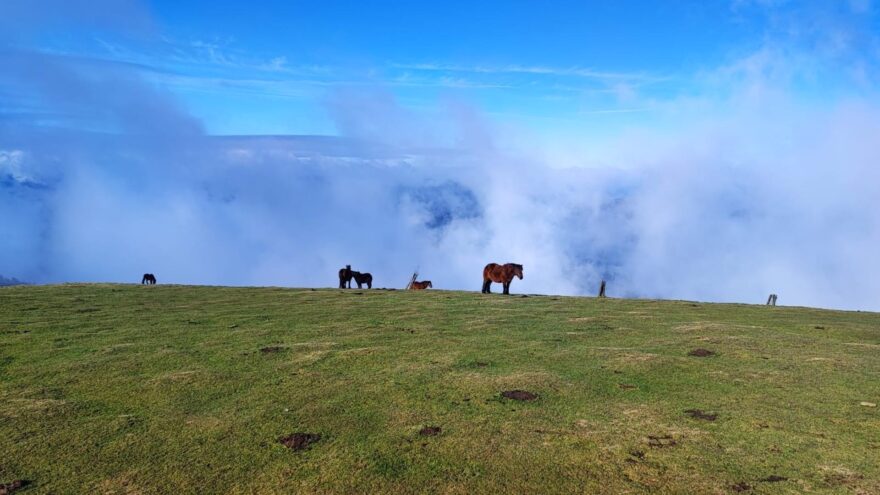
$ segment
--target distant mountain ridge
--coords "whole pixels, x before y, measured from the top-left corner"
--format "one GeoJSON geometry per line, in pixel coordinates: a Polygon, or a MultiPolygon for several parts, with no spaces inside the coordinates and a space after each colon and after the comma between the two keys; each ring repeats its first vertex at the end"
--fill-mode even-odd
{"type": "Polygon", "coordinates": [[[15,278],[8,278],[0,274],[0,286],[5,286],[24,285],[28,285],[27,283],[19,280],[15,278]]]}

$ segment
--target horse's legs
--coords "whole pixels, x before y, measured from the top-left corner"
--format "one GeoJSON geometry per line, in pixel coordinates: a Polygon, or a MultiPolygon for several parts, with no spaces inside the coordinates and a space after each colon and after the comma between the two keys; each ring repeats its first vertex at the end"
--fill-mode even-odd
{"type": "Polygon", "coordinates": [[[503,285],[503,294],[508,295],[509,295],[509,292],[510,282],[504,282],[503,285]]]}
{"type": "Polygon", "coordinates": [[[373,288],[371,287],[372,283],[371,281],[370,281],[367,282],[368,288],[369,289],[373,288]]]}
{"type": "Polygon", "coordinates": [[[484,283],[483,293],[489,294],[490,292],[491,294],[491,283],[492,283],[491,279],[487,279],[484,283]]]}

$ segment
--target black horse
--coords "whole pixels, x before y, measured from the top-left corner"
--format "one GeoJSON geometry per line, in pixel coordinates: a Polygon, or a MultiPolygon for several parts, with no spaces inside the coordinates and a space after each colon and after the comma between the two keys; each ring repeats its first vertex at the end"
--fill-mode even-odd
{"type": "Polygon", "coordinates": [[[368,289],[371,289],[373,276],[369,273],[361,273],[356,271],[352,271],[351,274],[357,284],[359,289],[362,288],[362,284],[367,284],[368,289]]]}
{"type": "Polygon", "coordinates": [[[351,265],[346,265],[346,267],[339,270],[339,289],[351,288],[351,281],[353,273],[351,269],[351,265]]]}
{"type": "Polygon", "coordinates": [[[142,278],[142,282],[140,283],[145,284],[154,285],[157,283],[156,278],[153,274],[149,273],[145,273],[142,278]]]}

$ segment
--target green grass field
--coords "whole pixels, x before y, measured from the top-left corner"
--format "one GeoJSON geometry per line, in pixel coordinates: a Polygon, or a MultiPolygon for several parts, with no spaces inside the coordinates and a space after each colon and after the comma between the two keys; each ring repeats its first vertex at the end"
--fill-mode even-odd
{"type": "Polygon", "coordinates": [[[0,485],[19,479],[32,481],[21,493],[217,494],[221,493],[880,493],[880,407],[880,355],[880,314],[779,307],[665,301],[495,295],[439,291],[332,290],[110,285],[6,287],[0,290],[0,485]],[[279,438],[297,432],[316,433],[320,440],[297,452],[279,443],[279,438]],[[517,401],[501,397],[508,389],[537,393],[537,400],[517,401]],[[697,347],[715,352],[707,358],[687,355],[697,347]],[[419,433],[427,425],[441,428],[436,436],[419,433]]]}

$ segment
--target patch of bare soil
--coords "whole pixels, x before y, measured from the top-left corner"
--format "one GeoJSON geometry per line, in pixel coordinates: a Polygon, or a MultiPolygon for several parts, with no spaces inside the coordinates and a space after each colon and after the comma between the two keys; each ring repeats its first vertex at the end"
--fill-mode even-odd
{"type": "Polygon", "coordinates": [[[769,477],[763,478],[757,481],[763,482],[774,483],[779,482],[786,481],[789,479],[787,478],[782,476],[774,475],[770,475],[769,477]]]}
{"type": "Polygon", "coordinates": [[[476,362],[475,361],[474,366],[479,367],[487,367],[488,365],[488,363],[486,362],[476,362]]]}
{"type": "Polygon", "coordinates": [[[833,468],[828,468],[822,467],[823,471],[825,471],[824,477],[823,477],[826,484],[832,487],[845,486],[852,488],[856,487],[860,481],[864,479],[864,475],[852,471],[841,467],[833,468]]]}
{"type": "Polygon", "coordinates": [[[438,426],[424,426],[419,432],[419,436],[435,436],[441,433],[442,428],[438,426]]]}
{"type": "Polygon", "coordinates": [[[649,447],[654,448],[665,448],[675,446],[677,443],[672,436],[668,435],[657,436],[647,435],[648,443],[649,447]]]}
{"type": "Polygon", "coordinates": [[[709,421],[714,421],[718,418],[716,413],[706,413],[701,410],[697,409],[689,409],[684,411],[684,413],[694,419],[704,420],[709,421]]]}
{"type": "Polygon", "coordinates": [[[306,449],[312,444],[318,442],[321,438],[321,434],[298,432],[279,438],[278,441],[286,447],[294,451],[298,451],[306,449]]]}
{"type": "Polygon", "coordinates": [[[740,482],[731,486],[731,490],[738,493],[748,491],[752,489],[751,485],[745,482],[740,482]]]}
{"type": "Polygon", "coordinates": [[[9,483],[4,484],[0,484],[0,495],[6,495],[11,494],[21,489],[26,487],[32,483],[28,480],[16,480],[9,483]]]}
{"type": "Polygon", "coordinates": [[[280,352],[285,349],[284,348],[280,346],[267,346],[269,347],[264,347],[260,349],[260,353],[267,354],[280,352]]]}
{"type": "Polygon", "coordinates": [[[826,475],[824,479],[827,484],[831,486],[847,486],[852,485],[856,483],[865,477],[862,475],[850,475],[839,473],[831,473],[833,474],[826,475]]]}
{"type": "Polygon", "coordinates": [[[531,401],[536,399],[539,397],[535,394],[530,392],[519,390],[513,390],[509,391],[504,391],[501,393],[502,397],[513,400],[522,401],[531,401]]]}
{"type": "Polygon", "coordinates": [[[698,348],[693,350],[688,353],[689,356],[702,357],[707,357],[715,355],[716,353],[710,350],[705,349],[701,348],[698,348]]]}

